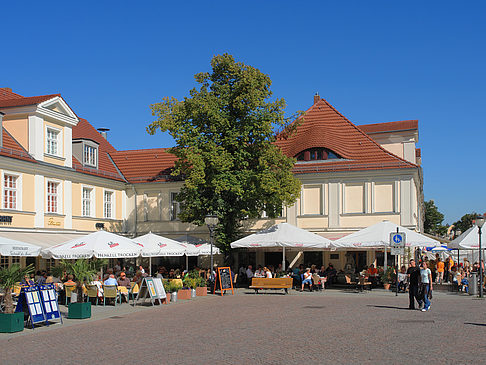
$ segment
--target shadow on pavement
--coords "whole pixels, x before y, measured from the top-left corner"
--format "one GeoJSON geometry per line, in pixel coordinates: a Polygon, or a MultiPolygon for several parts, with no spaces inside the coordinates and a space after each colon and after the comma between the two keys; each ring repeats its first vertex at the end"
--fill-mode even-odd
{"type": "Polygon", "coordinates": [[[401,307],[393,306],[377,305],[366,305],[369,307],[381,308],[390,309],[407,310],[407,311],[411,309],[408,309],[408,307],[401,307]]]}
{"type": "Polygon", "coordinates": [[[477,323],[465,322],[464,324],[468,325],[479,326],[485,326],[486,328],[486,324],[484,323],[477,323]]]}

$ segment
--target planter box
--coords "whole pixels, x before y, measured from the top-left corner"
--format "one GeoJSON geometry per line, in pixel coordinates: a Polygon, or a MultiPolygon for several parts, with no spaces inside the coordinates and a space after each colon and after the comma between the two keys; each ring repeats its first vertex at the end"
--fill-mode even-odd
{"type": "Polygon", "coordinates": [[[17,312],[19,313],[8,314],[4,313],[0,313],[0,332],[5,333],[11,333],[16,332],[23,331],[24,327],[24,312],[17,312]]]}
{"type": "Polygon", "coordinates": [[[68,318],[73,319],[81,319],[90,318],[91,316],[91,303],[89,302],[83,302],[79,303],[69,303],[68,308],[68,318]]]}
{"type": "Polygon", "coordinates": [[[196,287],[196,296],[207,296],[207,287],[196,287]]]}
{"type": "Polygon", "coordinates": [[[389,290],[391,285],[392,284],[386,283],[384,285],[384,289],[387,290],[389,290]]]}
{"type": "Polygon", "coordinates": [[[178,299],[181,300],[187,300],[191,299],[191,290],[189,289],[182,289],[178,291],[178,299]]]}
{"type": "Polygon", "coordinates": [[[170,293],[166,293],[166,299],[163,299],[163,303],[168,304],[169,304],[171,298],[171,294],[170,293]]]}

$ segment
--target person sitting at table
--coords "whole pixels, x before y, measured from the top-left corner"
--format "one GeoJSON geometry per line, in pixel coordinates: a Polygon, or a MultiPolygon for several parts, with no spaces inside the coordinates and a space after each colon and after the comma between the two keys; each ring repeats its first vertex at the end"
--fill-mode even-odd
{"type": "Polygon", "coordinates": [[[158,274],[157,272],[156,278],[161,278],[161,279],[165,278],[163,276],[163,267],[159,267],[158,270],[158,274]]]}
{"type": "Polygon", "coordinates": [[[118,284],[114,274],[110,274],[108,278],[108,279],[105,280],[104,283],[105,286],[112,285],[113,285],[117,286],[118,284]]]}
{"type": "Polygon", "coordinates": [[[41,285],[46,283],[47,276],[47,272],[46,271],[42,271],[41,275],[37,282],[38,285],[41,285]]]}
{"type": "Polygon", "coordinates": [[[399,273],[398,274],[398,291],[401,291],[406,292],[407,287],[408,283],[408,276],[406,272],[406,267],[404,266],[402,266],[399,273]]]}
{"type": "Polygon", "coordinates": [[[373,277],[377,276],[378,272],[377,268],[375,268],[374,264],[371,264],[368,269],[367,272],[369,277],[373,277]]]}
{"type": "Polygon", "coordinates": [[[119,278],[117,279],[117,283],[118,287],[124,287],[128,290],[121,292],[124,298],[127,303],[128,303],[128,296],[129,292],[131,289],[131,280],[126,277],[126,273],[123,271],[121,271],[120,274],[119,278]]]}
{"type": "Polygon", "coordinates": [[[26,287],[32,286],[36,284],[34,282],[28,274],[24,276],[24,278],[21,283],[21,286],[26,287]]]}
{"type": "Polygon", "coordinates": [[[68,279],[64,284],[64,285],[68,285],[68,286],[72,285],[76,285],[76,283],[77,282],[73,281],[74,277],[73,275],[69,274],[67,278],[68,279]]]}
{"type": "Polygon", "coordinates": [[[265,274],[265,277],[268,278],[272,278],[272,274],[270,270],[266,267],[264,267],[263,270],[265,274]]]}
{"type": "Polygon", "coordinates": [[[303,280],[301,286],[301,291],[305,290],[304,289],[305,284],[309,284],[310,290],[311,292],[313,283],[312,282],[312,278],[311,269],[309,268],[307,268],[303,275],[303,280]]]}
{"type": "Polygon", "coordinates": [[[325,271],[325,275],[327,276],[327,282],[326,282],[328,286],[333,284],[335,280],[337,273],[336,269],[334,268],[332,263],[329,263],[329,264],[325,271]]]}
{"type": "Polygon", "coordinates": [[[140,286],[143,279],[143,276],[140,270],[138,270],[135,275],[132,279],[132,282],[134,282],[140,286]]]}
{"type": "Polygon", "coordinates": [[[254,277],[262,278],[265,277],[265,274],[263,270],[261,265],[258,265],[258,267],[254,274],[254,277]]]}

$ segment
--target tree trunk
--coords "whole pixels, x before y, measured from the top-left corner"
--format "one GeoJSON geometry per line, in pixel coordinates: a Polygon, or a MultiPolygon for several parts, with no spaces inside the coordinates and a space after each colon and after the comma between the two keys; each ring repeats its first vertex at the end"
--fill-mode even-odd
{"type": "Polygon", "coordinates": [[[5,313],[10,314],[14,313],[13,299],[11,293],[12,288],[6,288],[5,291],[5,296],[4,300],[5,306],[5,313]]]}
{"type": "Polygon", "coordinates": [[[81,302],[83,302],[83,283],[81,283],[77,285],[77,299],[76,301],[80,303],[81,302]]]}

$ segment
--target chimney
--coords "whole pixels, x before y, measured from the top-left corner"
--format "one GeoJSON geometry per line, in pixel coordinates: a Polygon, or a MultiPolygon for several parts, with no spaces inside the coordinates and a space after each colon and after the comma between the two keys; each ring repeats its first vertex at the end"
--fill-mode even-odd
{"type": "Polygon", "coordinates": [[[5,115],[4,113],[0,111],[0,148],[4,147],[3,146],[3,116],[5,115]]]}
{"type": "Polygon", "coordinates": [[[320,99],[320,97],[317,91],[314,96],[314,104],[316,104],[320,99]]]}
{"type": "Polygon", "coordinates": [[[97,129],[103,137],[107,140],[107,132],[111,130],[107,128],[99,128],[97,129]]]}

